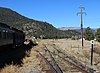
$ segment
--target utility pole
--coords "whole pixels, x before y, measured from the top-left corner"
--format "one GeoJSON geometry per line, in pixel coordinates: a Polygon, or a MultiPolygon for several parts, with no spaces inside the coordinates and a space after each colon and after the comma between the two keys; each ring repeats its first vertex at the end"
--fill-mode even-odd
{"type": "Polygon", "coordinates": [[[83,36],[83,19],[82,15],[85,14],[86,16],[86,13],[81,10],[85,10],[84,6],[83,8],[82,5],[80,5],[80,12],[77,13],[78,16],[80,13],[80,22],[81,28],[81,32],[82,44],[82,49],[84,47],[83,36]]]}

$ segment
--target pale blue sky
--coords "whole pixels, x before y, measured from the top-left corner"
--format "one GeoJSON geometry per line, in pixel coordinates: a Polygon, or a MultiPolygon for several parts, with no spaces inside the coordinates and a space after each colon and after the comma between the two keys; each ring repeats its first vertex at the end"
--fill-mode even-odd
{"type": "Polygon", "coordinates": [[[85,10],[83,10],[87,13],[86,17],[84,14],[83,17],[83,21],[84,27],[86,27],[90,26],[92,28],[99,28],[100,26],[100,0],[0,0],[0,6],[3,7],[9,8],[29,18],[41,21],[45,21],[52,24],[54,26],[58,28],[59,27],[80,27],[80,16],[75,15],[79,12],[79,9],[80,4],[81,2],[84,8],[85,6],[85,10]]]}

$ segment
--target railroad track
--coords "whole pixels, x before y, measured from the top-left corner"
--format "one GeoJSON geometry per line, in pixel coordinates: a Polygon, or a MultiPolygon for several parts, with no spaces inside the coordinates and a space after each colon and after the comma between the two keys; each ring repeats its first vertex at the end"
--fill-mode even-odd
{"type": "Polygon", "coordinates": [[[56,70],[50,62],[38,51],[37,51],[40,55],[50,67],[50,71],[52,71],[52,73],[57,73],[57,71],[56,70]]]}
{"type": "Polygon", "coordinates": [[[83,73],[94,73],[94,70],[91,68],[90,68],[83,64],[79,61],[77,59],[76,60],[74,56],[70,56],[67,54],[63,52],[56,48],[58,47],[55,45],[50,45],[59,53],[61,54],[55,54],[59,56],[58,57],[62,58],[63,60],[71,64],[77,68],[77,69],[83,73]],[[61,56],[59,55],[62,54],[61,56]],[[63,58],[62,56],[63,54],[63,58]]]}
{"type": "Polygon", "coordinates": [[[49,63],[51,62],[47,60],[49,59],[45,58],[45,56],[44,56],[38,51],[37,51],[40,55],[45,61],[49,66],[52,73],[63,73],[61,69],[57,63],[56,62],[54,58],[51,53],[45,45],[46,49],[43,50],[47,51],[48,51],[48,52],[53,63],[54,64],[49,63]]]}
{"type": "Polygon", "coordinates": [[[59,58],[72,65],[78,70],[80,70],[77,72],[88,73],[94,73],[94,70],[86,66],[80,62],[76,59],[74,58],[76,57],[70,56],[67,54],[63,52],[56,48],[58,47],[56,45],[52,45],[48,44],[43,46],[45,46],[45,49],[43,50],[48,51],[49,54],[51,59],[52,59],[53,63],[53,65],[46,59],[48,58],[45,58],[39,51],[39,53],[41,56],[50,67],[50,69],[51,69],[53,73],[63,73],[61,69],[57,63],[56,62],[53,56],[52,57],[53,53],[54,52],[52,52],[48,49],[47,45],[51,46],[57,53],[55,55],[59,57],[59,58]],[[54,64],[55,67],[53,67],[54,64]]]}

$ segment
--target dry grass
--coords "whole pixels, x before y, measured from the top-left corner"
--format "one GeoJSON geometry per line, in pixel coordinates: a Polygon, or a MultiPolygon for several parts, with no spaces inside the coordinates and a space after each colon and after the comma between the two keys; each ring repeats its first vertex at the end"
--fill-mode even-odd
{"type": "MultiPolygon", "coordinates": [[[[41,52],[43,52],[43,54],[45,53],[42,48],[44,47],[43,44],[45,43],[50,44],[54,44],[60,48],[57,49],[59,49],[67,54],[71,56],[75,56],[76,59],[80,61],[85,63],[86,65],[86,62],[90,60],[90,43],[88,41],[84,41],[85,48],[83,50],[81,47],[81,41],[79,40],[74,40],[76,41],[70,40],[61,39],[59,40],[44,40],[40,41],[39,39],[39,45],[34,47],[34,48],[30,50],[32,51],[28,51],[26,52],[27,56],[26,57],[22,59],[23,64],[25,64],[29,65],[30,62],[34,60],[34,65],[35,63],[34,67],[37,68],[39,67],[37,66],[42,66],[42,68],[46,69],[48,68],[44,68],[48,66],[44,65],[45,62],[41,61],[41,60],[37,52],[36,52],[37,50],[41,52]]],[[[55,57],[57,62],[65,73],[72,73],[69,68],[73,68],[71,65],[65,62],[58,58],[59,57],[53,56],[55,57]]],[[[1,70],[0,73],[17,73],[17,72],[20,68],[18,66],[11,64],[12,65],[7,65],[4,67],[5,68],[1,70]]],[[[99,64],[100,60],[100,56],[96,57],[98,56],[94,57],[95,64],[97,64],[97,68],[100,69],[100,62],[99,64]]],[[[55,55],[55,53],[52,47],[48,46],[48,47],[53,54],[55,55]]],[[[96,49],[95,51],[100,53],[100,49],[96,49]]],[[[96,45],[100,46],[100,43],[96,43],[96,45]]],[[[46,58],[48,55],[47,53],[46,58]]],[[[29,67],[28,67],[29,69],[31,68],[29,67]]]]}
{"type": "Polygon", "coordinates": [[[16,73],[16,72],[18,68],[18,66],[11,64],[13,65],[6,65],[0,72],[1,73],[16,73]]]}
{"type": "Polygon", "coordinates": [[[98,42],[96,42],[94,48],[94,52],[100,55],[100,43],[98,42]]]}
{"type": "MultiPolygon", "coordinates": [[[[44,43],[44,41],[42,42],[40,40],[37,41],[39,42],[39,45],[35,46],[33,48],[28,51],[25,52],[26,56],[24,58],[23,57],[21,61],[22,61],[22,63],[21,66],[19,66],[14,64],[13,63],[9,65],[6,65],[5,67],[0,70],[0,73],[21,73],[28,70],[28,69],[30,70],[30,69],[33,69],[34,66],[35,71],[34,72],[36,71],[37,72],[37,71],[40,71],[39,65],[40,65],[40,60],[38,59],[38,55],[37,55],[38,53],[36,52],[36,50],[41,50],[42,47],[44,46],[40,44],[44,43]],[[33,67],[31,68],[31,65],[33,65],[33,67]],[[36,70],[35,67],[36,67],[36,70]],[[32,62],[33,62],[33,63],[32,62]],[[31,64],[32,63],[32,64],[31,64]],[[29,66],[30,65],[30,66],[29,66]],[[27,68],[26,68],[27,67],[27,68]]],[[[41,73],[42,73],[42,72],[41,73]]]]}
{"type": "MultiPolygon", "coordinates": [[[[59,47],[56,49],[62,50],[60,51],[64,52],[70,56],[74,57],[73,56],[75,57],[73,58],[75,58],[79,61],[85,65],[89,66],[90,68],[90,58],[91,52],[90,54],[91,50],[91,46],[90,41],[86,41],[85,39],[84,44],[84,48],[82,49],[81,45],[81,41],[79,40],[71,40],[67,39],[69,40],[63,39],[60,39],[56,40],[44,40],[45,43],[50,44],[54,44],[59,47]]],[[[60,60],[55,57],[57,61],[58,65],[59,63],[61,67],[64,72],[66,73],[70,73],[71,72],[70,71],[69,69],[67,70],[68,71],[69,71],[69,72],[65,72],[67,71],[65,70],[67,69],[65,68],[70,68],[70,65],[66,63],[65,63],[61,60],[60,60]]],[[[94,56],[93,65],[97,67],[94,69],[100,70],[100,55],[96,56],[94,53],[94,56]]],[[[54,51],[52,47],[48,47],[51,52],[53,52],[54,51]]],[[[95,49],[96,52],[99,53],[100,53],[100,47],[99,49],[95,49]]],[[[97,43],[95,43],[96,46],[100,46],[100,43],[95,42],[97,43]]]]}
{"type": "Polygon", "coordinates": [[[95,48],[94,46],[94,52],[100,55],[100,46],[96,46],[95,48]]]}
{"type": "Polygon", "coordinates": [[[90,52],[86,50],[83,50],[83,54],[85,58],[89,59],[90,57],[90,52]]]}
{"type": "Polygon", "coordinates": [[[95,46],[100,46],[100,42],[95,42],[95,46]]]}
{"type": "MultiPolygon", "coordinates": [[[[19,65],[15,65],[12,63],[11,65],[7,65],[2,69],[1,69],[0,73],[16,73],[16,72],[20,67],[17,66],[19,65]]],[[[28,56],[29,56],[30,52],[28,51],[25,53],[28,55],[24,58],[22,60],[23,64],[27,63],[31,61],[31,58],[30,57],[26,57],[28,56]]]]}
{"type": "Polygon", "coordinates": [[[26,57],[21,61],[25,64],[31,62],[32,58],[33,57],[26,57]]]}

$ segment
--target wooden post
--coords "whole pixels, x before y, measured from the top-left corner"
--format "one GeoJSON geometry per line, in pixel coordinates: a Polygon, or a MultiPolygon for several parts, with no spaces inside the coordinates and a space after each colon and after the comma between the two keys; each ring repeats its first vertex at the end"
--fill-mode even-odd
{"type": "Polygon", "coordinates": [[[93,44],[91,44],[91,66],[94,64],[92,63],[93,61],[93,44]]]}
{"type": "Polygon", "coordinates": [[[93,64],[93,50],[94,40],[92,40],[90,41],[91,45],[91,67],[93,64]]]}

